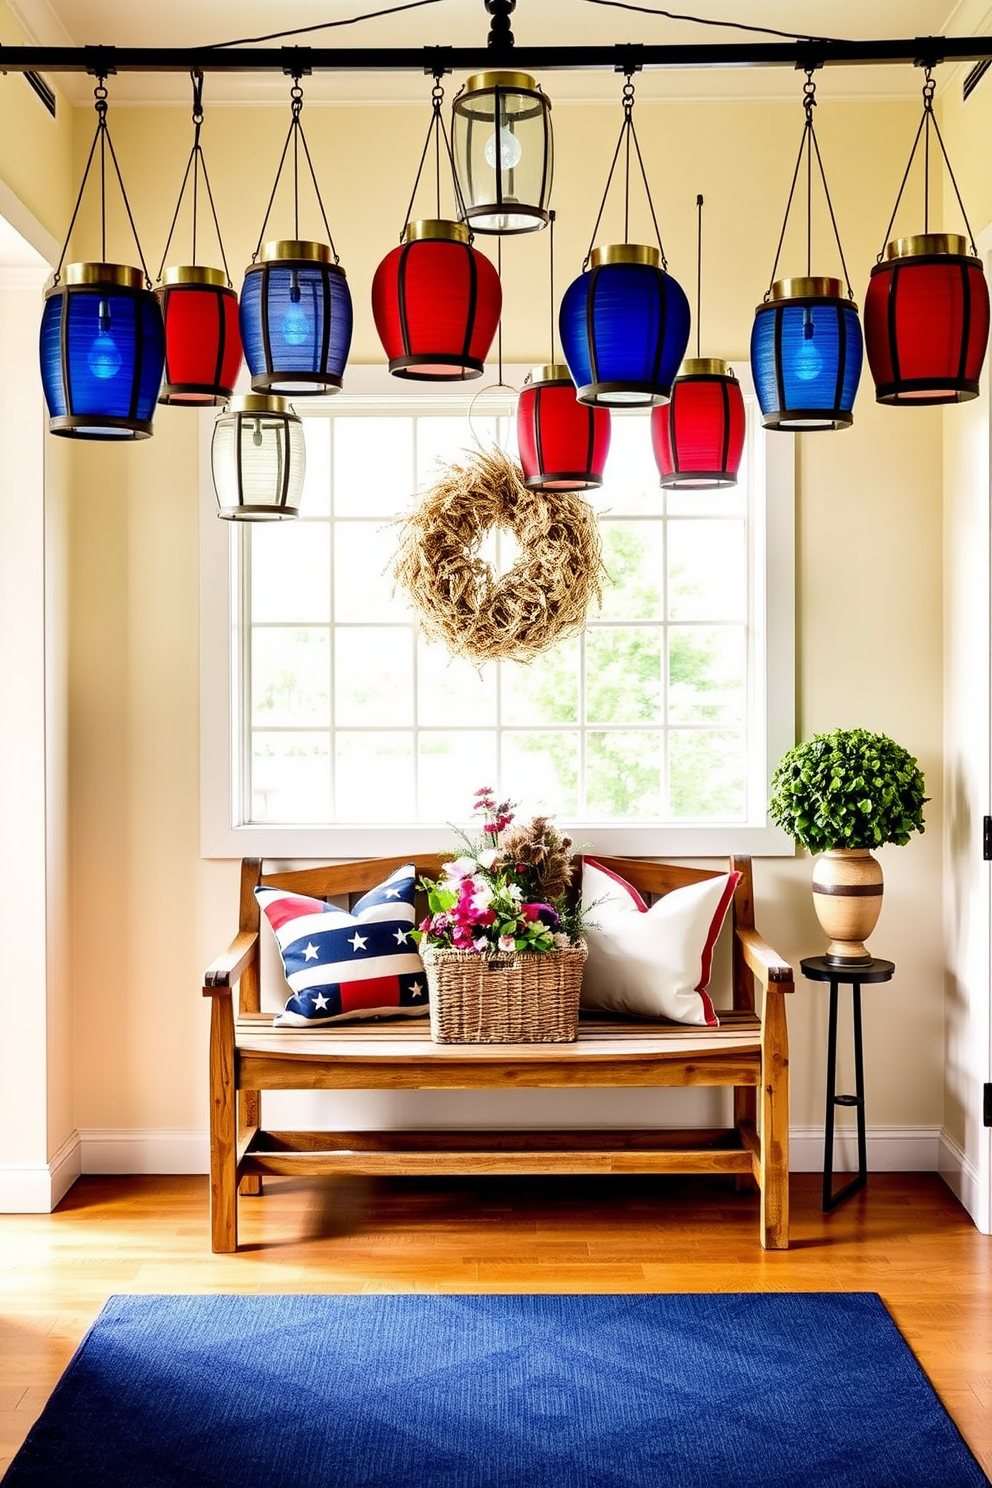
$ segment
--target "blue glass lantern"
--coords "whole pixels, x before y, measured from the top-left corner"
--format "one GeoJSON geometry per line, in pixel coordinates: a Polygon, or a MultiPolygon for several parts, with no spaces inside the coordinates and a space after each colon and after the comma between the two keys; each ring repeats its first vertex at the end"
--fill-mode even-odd
{"type": "Polygon", "coordinates": [[[81,439],[143,439],[152,435],[152,420],[162,381],[165,352],[164,328],[158,300],[146,286],[143,272],[133,267],[104,263],[68,264],[64,281],[47,290],[40,335],[41,372],[52,434],[81,439]]]}
{"type": "Polygon", "coordinates": [[[318,395],[339,392],[351,342],[353,321],[352,302],[344,270],[333,260],[330,248],[324,243],[292,240],[267,243],[260,261],[248,267],[240,299],[240,330],[253,391],[282,396],[318,395]]]}
{"type": "Polygon", "coordinates": [[[564,353],[580,402],[595,405],[638,407],[667,402],[689,341],[691,307],[680,285],[661,266],[661,251],[653,246],[622,244],[593,248],[589,268],[567,288],[560,307],[559,328],[564,353]]]}
{"type": "Polygon", "coordinates": [[[844,292],[841,280],[833,278],[809,277],[776,281],[771,287],[768,300],[757,307],[751,338],[751,363],[764,427],[797,432],[838,429],[853,423],[853,405],[862,367],[863,341],[857,306],[844,292]]]}

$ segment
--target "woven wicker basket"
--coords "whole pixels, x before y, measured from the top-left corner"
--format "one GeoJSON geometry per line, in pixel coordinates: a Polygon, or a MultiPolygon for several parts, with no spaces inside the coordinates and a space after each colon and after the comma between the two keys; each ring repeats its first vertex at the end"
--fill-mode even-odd
{"type": "Polygon", "coordinates": [[[488,957],[473,952],[422,945],[420,952],[428,979],[432,1039],[442,1043],[496,1043],[573,1042],[577,1037],[579,994],[587,949],[583,943],[550,952],[534,952],[488,957]]]}

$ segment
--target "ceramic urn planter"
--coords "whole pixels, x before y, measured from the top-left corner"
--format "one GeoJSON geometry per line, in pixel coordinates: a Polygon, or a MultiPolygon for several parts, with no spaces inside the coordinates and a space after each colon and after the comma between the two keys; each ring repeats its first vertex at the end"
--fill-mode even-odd
{"type": "Polygon", "coordinates": [[[881,910],[883,891],[882,867],[867,849],[836,849],[828,849],[817,858],[813,868],[812,883],[814,907],[821,927],[831,940],[824,957],[828,963],[841,966],[867,966],[873,958],[864,943],[875,927],[881,910]]]}

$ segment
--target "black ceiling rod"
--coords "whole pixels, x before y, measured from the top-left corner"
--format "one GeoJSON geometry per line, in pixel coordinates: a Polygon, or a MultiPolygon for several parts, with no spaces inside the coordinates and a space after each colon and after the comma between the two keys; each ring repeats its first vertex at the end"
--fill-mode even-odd
{"type": "MultiPolygon", "coordinates": [[[[718,43],[671,45],[642,44],[637,53],[644,71],[738,67],[785,67],[804,70],[809,66],[895,65],[992,59],[992,37],[929,37],[892,40],[718,43]]],[[[0,46],[0,72],[93,73],[97,57],[102,75],[126,72],[281,73],[293,70],[302,49],[288,47],[190,48],[0,46]]],[[[611,45],[514,47],[510,50],[515,67],[534,73],[573,71],[623,71],[623,57],[628,48],[611,45]]],[[[305,48],[311,72],[424,72],[425,48],[305,48]]],[[[488,69],[501,47],[446,48],[446,62],[456,72],[480,72],[488,69]]],[[[508,20],[508,0],[485,0],[502,8],[493,17],[493,26],[508,20]]]]}

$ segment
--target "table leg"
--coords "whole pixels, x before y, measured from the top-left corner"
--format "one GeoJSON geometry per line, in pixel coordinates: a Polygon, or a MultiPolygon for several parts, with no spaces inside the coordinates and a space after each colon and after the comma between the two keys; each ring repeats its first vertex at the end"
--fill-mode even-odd
{"type": "Polygon", "coordinates": [[[824,1170],[821,1209],[826,1214],[867,1184],[867,1154],[860,982],[852,979],[852,1012],[855,1066],[855,1095],[836,1095],[835,1090],[838,981],[831,978],[828,1037],[824,1170]],[[834,1108],[838,1105],[857,1108],[858,1170],[856,1176],[834,1194],[833,1180],[834,1108]]]}

